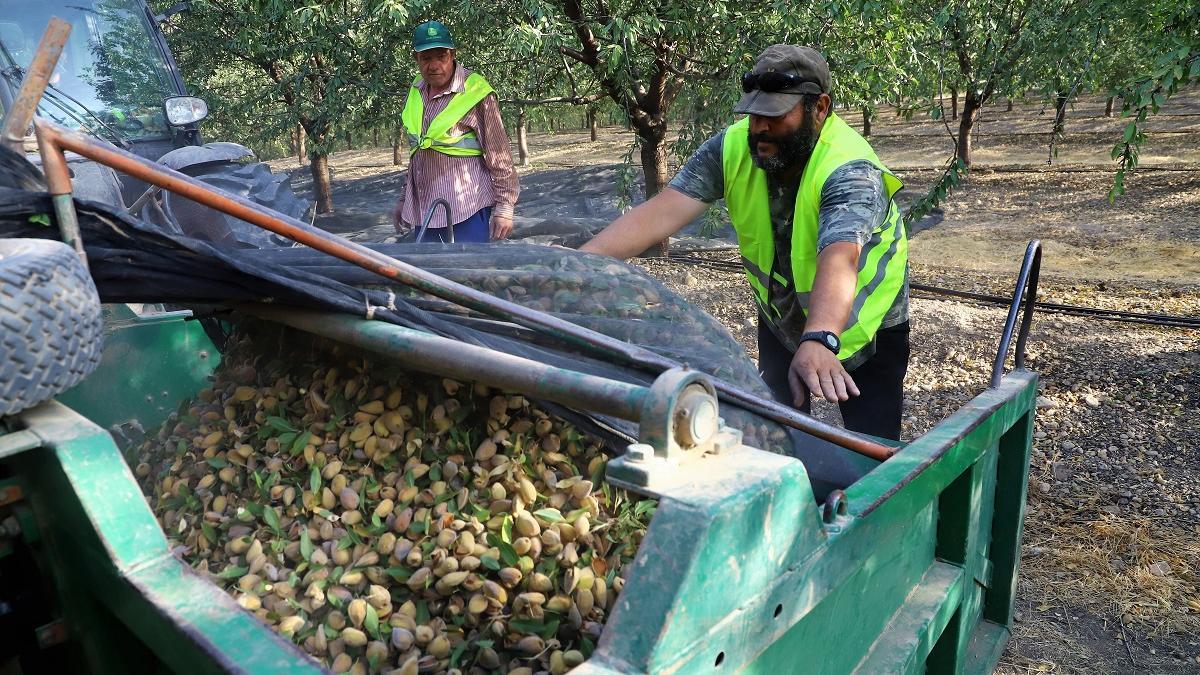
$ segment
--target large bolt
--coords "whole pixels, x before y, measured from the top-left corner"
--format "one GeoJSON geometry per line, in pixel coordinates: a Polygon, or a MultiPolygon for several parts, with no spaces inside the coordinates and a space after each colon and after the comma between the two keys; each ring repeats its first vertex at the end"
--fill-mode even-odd
{"type": "Polygon", "coordinates": [[[674,422],[674,433],[676,441],[682,448],[689,448],[706,443],[716,434],[719,428],[719,418],[715,401],[705,390],[686,392],[679,400],[674,422]]]}
{"type": "Polygon", "coordinates": [[[635,443],[629,445],[624,456],[627,461],[638,463],[649,461],[654,456],[654,449],[652,445],[641,443],[635,443]]]}

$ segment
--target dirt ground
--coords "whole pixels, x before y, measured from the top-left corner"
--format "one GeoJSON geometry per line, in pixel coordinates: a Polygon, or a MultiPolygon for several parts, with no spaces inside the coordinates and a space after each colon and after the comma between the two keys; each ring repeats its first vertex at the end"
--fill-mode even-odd
{"type": "MultiPolygon", "coordinates": [[[[1200,331],[1043,313],[1035,320],[1028,360],[1041,377],[1015,630],[998,673],[1200,673],[1200,339],[1200,331]]],[[[1054,163],[1047,165],[1053,110],[1036,101],[986,107],[976,132],[976,160],[970,179],[911,242],[912,280],[937,286],[1009,295],[1025,244],[1036,237],[1045,246],[1041,299],[1084,306],[1200,317],[1200,89],[1172,100],[1150,124],[1139,171],[1128,180],[1128,194],[1109,204],[1113,165],[1108,155],[1125,122],[1103,117],[1103,99],[1086,99],[1074,104],[1054,163]]],[[[985,387],[1003,320],[1002,309],[915,293],[912,304],[913,354],[906,384],[905,439],[922,434],[985,387]]],[[[630,137],[623,129],[604,129],[594,144],[584,133],[532,134],[532,165],[521,168],[523,189],[517,226],[553,219],[599,228],[617,214],[616,181],[630,137]]],[[[404,182],[403,167],[392,167],[390,150],[370,149],[335,154],[331,162],[338,213],[320,223],[360,239],[379,240],[392,234],[388,216],[404,182]]],[[[661,259],[642,263],[654,275],[717,318],[755,355],[752,302],[740,274],[661,259]]],[[[916,196],[924,193],[953,148],[943,122],[901,119],[883,109],[873,124],[871,143],[916,196]]],[[[308,175],[291,160],[278,160],[275,168],[293,170],[296,187],[307,190],[308,175]]],[[[836,420],[837,410],[823,405],[816,413],[836,420]]],[[[842,111],[848,122],[861,127],[859,114],[842,111]]]]}

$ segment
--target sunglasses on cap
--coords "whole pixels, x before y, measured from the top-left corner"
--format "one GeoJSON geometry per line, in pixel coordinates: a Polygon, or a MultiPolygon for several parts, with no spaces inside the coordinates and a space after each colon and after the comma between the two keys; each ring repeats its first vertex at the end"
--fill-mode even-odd
{"type": "Polygon", "coordinates": [[[818,83],[793,75],[771,71],[758,73],[746,72],[741,77],[742,90],[746,93],[756,90],[771,93],[811,93],[816,94],[821,93],[821,88],[818,83]],[[785,91],[796,89],[796,91],[785,91]]]}

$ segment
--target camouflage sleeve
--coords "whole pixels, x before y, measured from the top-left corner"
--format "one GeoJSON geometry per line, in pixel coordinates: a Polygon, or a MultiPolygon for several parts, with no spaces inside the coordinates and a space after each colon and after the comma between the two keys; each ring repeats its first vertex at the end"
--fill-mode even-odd
{"type": "Polygon", "coordinates": [[[667,186],[688,196],[709,204],[723,198],[723,145],[725,132],[723,131],[709,139],[694,153],[667,186]]]}
{"type": "Polygon", "coordinates": [[[889,202],[882,178],[882,172],[867,160],[856,160],[841,166],[831,174],[822,189],[819,217],[817,251],[821,251],[830,244],[838,242],[854,242],[863,247],[870,239],[875,231],[883,224],[888,212],[889,202]]]}

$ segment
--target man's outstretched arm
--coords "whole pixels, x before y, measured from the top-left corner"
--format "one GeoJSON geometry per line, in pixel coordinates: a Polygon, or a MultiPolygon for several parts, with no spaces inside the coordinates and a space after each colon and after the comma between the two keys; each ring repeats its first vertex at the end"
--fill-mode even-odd
{"type": "Polygon", "coordinates": [[[583,251],[602,254],[622,259],[630,258],[648,249],[655,244],[673,235],[704,212],[709,205],[672,188],[667,187],[650,199],[622,215],[579,249],[583,251]]]}

